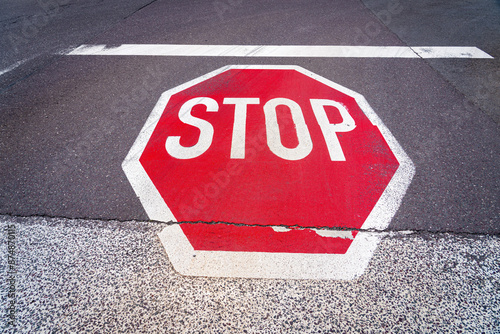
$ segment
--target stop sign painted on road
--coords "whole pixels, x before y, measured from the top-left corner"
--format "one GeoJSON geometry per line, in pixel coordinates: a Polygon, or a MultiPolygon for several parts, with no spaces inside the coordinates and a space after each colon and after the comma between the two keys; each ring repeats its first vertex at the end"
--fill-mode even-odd
{"type": "Polygon", "coordinates": [[[176,270],[187,275],[234,277],[298,278],[355,278],[363,272],[378,242],[379,234],[359,231],[386,228],[396,211],[414,173],[414,165],[362,96],[300,67],[292,66],[227,66],[164,93],[158,102],[123,164],[123,169],[151,219],[161,221],[190,222],[170,225],[160,233],[160,238],[176,270]]]}

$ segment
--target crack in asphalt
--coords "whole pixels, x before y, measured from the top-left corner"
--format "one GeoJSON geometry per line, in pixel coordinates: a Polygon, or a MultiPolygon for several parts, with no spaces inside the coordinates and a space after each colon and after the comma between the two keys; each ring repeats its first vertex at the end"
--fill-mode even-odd
{"type": "Polygon", "coordinates": [[[122,223],[127,224],[142,223],[155,224],[159,226],[165,226],[185,224],[198,224],[215,225],[220,224],[233,226],[250,227],[282,227],[291,230],[301,230],[308,229],[332,231],[353,231],[365,233],[390,234],[413,235],[450,235],[466,237],[472,237],[491,236],[500,237],[500,232],[470,232],[447,230],[443,230],[437,231],[421,229],[405,230],[393,229],[389,228],[383,229],[369,229],[345,227],[315,226],[284,225],[258,224],[249,224],[229,222],[219,221],[180,221],[176,222],[172,221],[167,222],[152,220],[140,220],[132,219],[128,220],[101,218],[79,217],[54,216],[48,215],[21,215],[4,213],[0,213],[0,219],[10,218],[27,219],[61,219],[65,220],[106,223],[122,223]]]}
{"type": "Polygon", "coordinates": [[[126,19],[130,17],[141,10],[149,6],[155,2],[159,1],[157,0],[152,0],[152,1],[148,3],[137,9],[131,13],[124,17],[124,19],[126,19]]]}

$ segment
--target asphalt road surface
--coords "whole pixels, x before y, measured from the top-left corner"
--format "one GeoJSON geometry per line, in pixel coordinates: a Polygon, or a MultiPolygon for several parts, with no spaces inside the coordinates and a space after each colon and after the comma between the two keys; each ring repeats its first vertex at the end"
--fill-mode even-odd
{"type": "Polygon", "coordinates": [[[500,333],[500,196],[500,3],[496,1],[408,1],[404,0],[294,1],[91,1],[56,0],[50,1],[3,1],[0,7],[0,207],[2,270],[2,329],[21,332],[84,331],[109,332],[342,332],[378,333],[393,332],[500,333]],[[177,222],[151,220],[122,169],[122,164],[163,92],[228,65],[296,65],[363,95],[412,162],[415,174],[386,229],[354,229],[360,235],[375,235],[380,241],[363,275],[353,280],[315,280],[194,277],[178,274],[157,234],[177,222]],[[116,48],[123,44],[372,46],[427,47],[477,47],[492,58],[302,57],[207,56],[69,55],[71,51],[83,44],[116,48]]]}

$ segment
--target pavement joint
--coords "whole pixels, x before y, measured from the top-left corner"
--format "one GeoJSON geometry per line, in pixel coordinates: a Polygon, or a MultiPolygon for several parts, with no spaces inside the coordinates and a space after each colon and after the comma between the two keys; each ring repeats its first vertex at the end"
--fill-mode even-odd
{"type": "MultiPolygon", "coordinates": [[[[141,225],[146,224],[154,226],[163,227],[174,225],[187,224],[208,224],[212,225],[219,224],[247,227],[283,227],[291,230],[298,229],[311,229],[320,230],[343,231],[354,231],[364,233],[380,234],[392,237],[404,237],[408,235],[447,236],[474,237],[500,237],[500,233],[488,233],[460,232],[448,230],[437,231],[421,229],[407,230],[389,228],[383,229],[369,229],[341,227],[317,226],[279,225],[246,224],[220,221],[193,221],[165,222],[153,220],[134,220],[136,219],[126,220],[101,218],[79,217],[54,216],[48,215],[23,215],[0,213],[0,219],[30,219],[65,220],[77,222],[92,222],[92,227],[98,227],[93,223],[98,222],[118,227],[123,227],[126,229],[132,225],[137,227],[137,224],[141,225]]],[[[34,225],[40,225],[38,222],[34,225]]],[[[58,224],[61,222],[54,222],[58,224]]]]}

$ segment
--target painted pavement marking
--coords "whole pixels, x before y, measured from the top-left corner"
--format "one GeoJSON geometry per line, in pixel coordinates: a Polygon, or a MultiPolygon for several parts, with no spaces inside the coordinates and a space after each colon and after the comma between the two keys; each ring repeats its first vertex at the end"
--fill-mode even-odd
{"type": "Polygon", "coordinates": [[[230,222],[245,225],[180,223],[167,227],[158,235],[174,267],[180,274],[200,276],[320,279],[354,279],[363,273],[379,241],[381,234],[361,231],[370,229],[383,230],[388,226],[398,208],[415,172],[414,165],[393,136],[361,95],[298,66],[236,65],[221,68],[163,93],[121,166],[150,218],[159,221],[209,221],[230,222]]]}
{"type": "Polygon", "coordinates": [[[118,46],[96,45],[82,45],[65,54],[70,55],[121,56],[181,56],[222,57],[313,57],[336,58],[465,58],[494,59],[490,55],[476,47],[464,46],[460,47],[454,46],[360,46],[334,45],[206,45],[160,44],[123,44],[118,46]]]}

